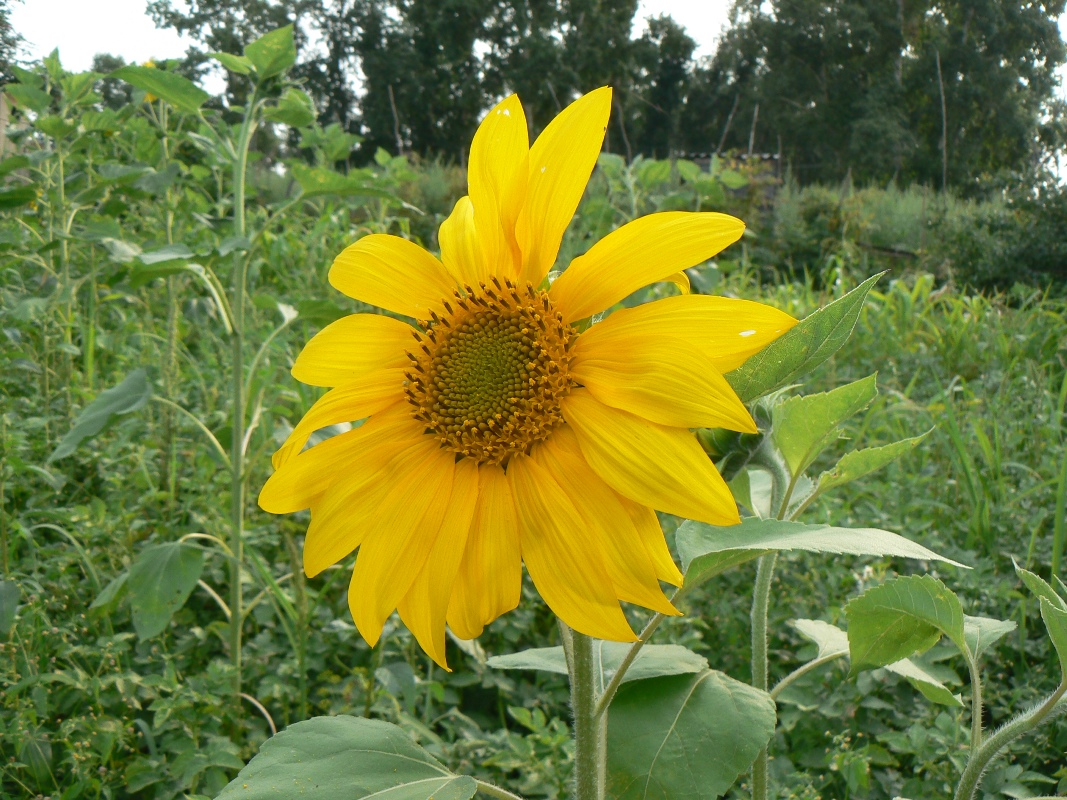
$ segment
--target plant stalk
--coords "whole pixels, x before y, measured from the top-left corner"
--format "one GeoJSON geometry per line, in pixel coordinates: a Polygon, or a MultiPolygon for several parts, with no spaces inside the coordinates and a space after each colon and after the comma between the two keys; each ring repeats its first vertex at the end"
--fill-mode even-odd
{"type": "Polygon", "coordinates": [[[981,746],[983,734],[982,725],[983,701],[980,671],[976,659],[969,654],[965,654],[970,676],[972,693],[971,728],[971,746],[970,751],[973,756],[981,746]]]}
{"type": "MultiPolygon", "coordinates": [[[[766,692],[769,688],[768,643],[768,614],[772,582],[778,554],[773,551],[759,558],[750,617],[751,627],[751,660],[752,686],[766,692]]],[[[784,460],[767,437],[752,460],[769,471],[772,479],[772,487],[770,508],[777,511],[779,520],[785,516],[794,480],[784,460]]],[[[752,765],[752,800],[767,800],[769,787],[769,760],[767,748],[763,748],[752,765]]]]}
{"type": "MultiPolygon", "coordinates": [[[[242,642],[243,598],[241,575],[244,556],[243,528],[245,507],[244,486],[244,449],[245,427],[244,370],[244,321],[246,298],[247,260],[239,253],[235,253],[231,304],[232,322],[232,415],[230,464],[231,468],[231,513],[230,548],[233,554],[231,565],[231,589],[230,606],[232,614],[229,634],[235,703],[239,706],[242,687],[242,642]]],[[[258,87],[247,105],[237,144],[233,178],[234,208],[234,234],[240,237],[245,235],[245,185],[248,151],[256,123],[255,118],[258,108],[258,87]]]]}
{"type": "Polygon", "coordinates": [[[596,710],[597,702],[595,682],[596,674],[593,638],[571,630],[572,647],[571,670],[570,678],[572,711],[574,718],[575,756],[575,800],[603,800],[606,768],[606,745],[604,734],[606,730],[606,716],[598,718],[596,710]]]}
{"type": "Polygon", "coordinates": [[[954,800],[973,800],[976,796],[981,779],[991,761],[1012,741],[1034,729],[1052,715],[1067,710],[1067,704],[1060,703],[1067,688],[1067,679],[1045,701],[1007,723],[986,740],[971,756],[964,770],[954,796],[954,800]]]}

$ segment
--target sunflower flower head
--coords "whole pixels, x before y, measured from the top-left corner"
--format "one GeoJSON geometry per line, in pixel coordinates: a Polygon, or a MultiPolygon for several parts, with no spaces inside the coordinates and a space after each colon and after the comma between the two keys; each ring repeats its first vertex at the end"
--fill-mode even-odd
{"type": "Polygon", "coordinates": [[[490,112],[474,136],[469,160],[468,191],[439,229],[440,259],[410,241],[387,235],[368,235],[346,248],[335,260],[328,279],[342,293],[397,315],[357,314],[337,320],[308,342],[292,369],[297,380],[331,389],[309,410],[273,458],[275,471],[259,495],[260,506],[272,513],[312,510],[304,550],[304,569],[311,577],[357,551],[349,595],[349,606],[360,634],[373,646],[394,609],[430,656],[445,668],[446,627],[467,640],[520,601],[523,564],[549,608],[575,630],[600,638],[631,642],[635,637],[619,601],[677,615],[659,584],[682,582],[659,526],[655,510],[722,525],[739,521],[732,495],[691,431],[703,426],[755,433],[756,425],[723,376],[796,323],[790,316],[759,303],[715,297],[682,295],[615,312],[589,328],[584,322],[636,291],[704,261],[741,237],[743,223],[722,213],[655,213],[622,226],[575,259],[550,287],[546,279],[600,151],[612,101],[610,89],[601,88],[571,103],[530,146],[522,104],[512,95],[490,112]],[[361,426],[304,450],[310,434],[327,425],[362,420],[361,426]]]}

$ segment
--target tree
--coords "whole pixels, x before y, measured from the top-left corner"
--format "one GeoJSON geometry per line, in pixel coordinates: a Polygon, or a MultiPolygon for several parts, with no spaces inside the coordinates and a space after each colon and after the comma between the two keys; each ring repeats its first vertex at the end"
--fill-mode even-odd
{"type": "Polygon", "coordinates": [[[665,158],[678,148],[678,129],[690,83],[690,70],[696,43],[686,32],[684,28],[666,14],[649,20],[649,29],[636,44],[639,69],[638,84],[644,95],[637,104],[631,100],[627,117],[632,119],[637,132],[634,138],[637,151],[654,157],[665,158]]]}
{"type": "Polygon", "coordinates": [[[785,155],[800,180],[838,180],[849,174],[863,180],[904,179],[941,185],[944,155],[950,185],[969,186],[981,175],[1023,168],[1050,139],[1042,121],[1055,85],[1055,70],[1067,58],[1055,19],[1064,11],[1064,0],[1036,3],[999,0],[779,0],[736,0],[732,13],[733,25],[712,59],[698,71],[693,105],[707,112],[702,119],[690,115],[683,128],[689,136],[712,142],[731,120],[725,147],[744,148],[759,104],[756,144],[763,149],[777,149],[779,137],[785,155]],[[942,127],[948,130],[946,145],[942,148],[942,127]]]}

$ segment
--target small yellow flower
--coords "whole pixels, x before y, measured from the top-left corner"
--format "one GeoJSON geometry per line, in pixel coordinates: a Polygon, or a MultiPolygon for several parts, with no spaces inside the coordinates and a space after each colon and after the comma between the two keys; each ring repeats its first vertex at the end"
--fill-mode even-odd
{"type": "MultiPolygon", "coordinates": [[[[150,92],[146,92],[145,97],[145,102],[151,103],[155,101],[159,98],[150,92]]],[[[153,68],[157,66],[153,59],[148,59],[147,61],[143,62],[142,66],[153,68]]]]}
{"type": "Polygon", "coordinates": [[[305,571],[313,577],[358,549],[349,594],[350,609],[361,635],[374,645],[394,608],[432,659],[445,667],[445,627],[467,640],[519,602],[523,563],[548,606],[573,629],[599,638],[634,641],[619,600],[676,615],[659,582],[679,585],[682,578],[665,543],[655,510],[725,526],[739,521],[733,496],[689,429],[708,426],[755,433],[756,425],[723,376],[796,323],[785,313],[755,302],[706,296],[677,296],[616,312],[581,333],[580,323],[638,290],[704,261],[741,237],[744,223],[720,213],[655,213],[620,227],[574,261],[548,289],[545,280],[600,151],[611,107],[611,90],[602,87],[565,108],[530,147],[522,105],[513,95],[492,110],[473,137],[468,174],[469,191],[440,228],[441,259],[399,237],[375,234],[362,238],[338,255],[328,277],[333,286],[351,297],[418,321],[416,326],[379,314],[353,314],[326,327],[306,345],[292,371],[302,383],[333,388],[311,408],[273,458],[276,471],[261,491],[260,506],[273,514],[312,509],[303,555],[305,571]],[[328,425],[364,419],[363,425],[301,452],[312,432],[328,425]]]}

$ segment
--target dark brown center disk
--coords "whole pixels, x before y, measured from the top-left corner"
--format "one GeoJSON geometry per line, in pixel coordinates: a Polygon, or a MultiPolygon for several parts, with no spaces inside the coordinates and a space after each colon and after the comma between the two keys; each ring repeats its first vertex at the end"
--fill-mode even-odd
{"type": "Polygon", "coordinates": [[[547,438],[553,429],[563,422],[560,403],[574,385],[569,375],[570,349],[577,333],[553,307],[547,294],[528,285],[523,289],[494,278],[491,284],[459,293],[442,303],[446,313],[421,324],[424,332],[416,335],[420,348],[408,354],[413,364],[407,375],[406,391],[415,418],[423,422],[443,447],[482,463],[503,464],[512,454],[529,451],[530,446],[547,438]]]}

